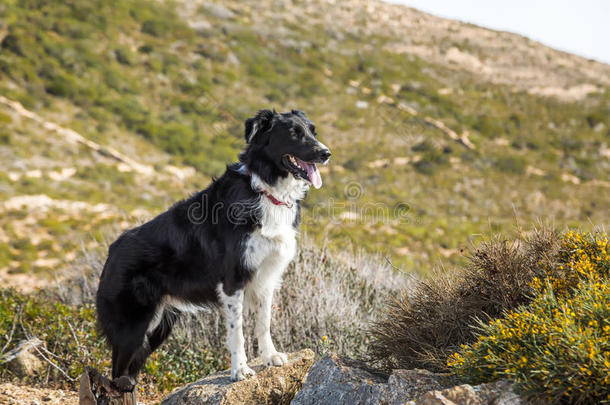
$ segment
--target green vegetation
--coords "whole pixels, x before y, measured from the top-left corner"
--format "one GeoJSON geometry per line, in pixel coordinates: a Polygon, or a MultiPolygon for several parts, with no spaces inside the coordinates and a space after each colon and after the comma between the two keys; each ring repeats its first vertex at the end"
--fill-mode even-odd
{"type": "MultiPolygon", "coordinates": [[[[105,351],[103,341],[97,335],[95,310],[92,305],[84,305],[77,308],[66,305],[48,297],[22,295],[13,290],[2,289],[0,293],[0,347],[9,348],[25,338],[37,337],[47,343],[42,355],[50,356],[46,350],[51,351],[53,360],[75,381],[82,371],[87,363],[84,359],[98,366],[105,368],[109,367],[109,360],[105,351]]],[[[42,381],[47,376],[56,383],[61,383],[66,381],[64,376],[56,369],[52,367],[46,370],[46,376],[36,376],[36,380],[27,382],[42,381]]],[[[0,365],[0,379],[11,379],[10,371],[4,365],[0,365]]]]}
{"type": "Polygon", "coordinates": [[[373,339],[370,354],[374,360],[388,368],[425,368],[452,372],[459,381],[476,384],[508,378],[516,382],[517,389],[533,402],[554,404],[567,403],[590,404],[604,403],[609,400],[610,344],[610,245],[606,234],[568,232],[562,235],[544,229],[514,243],[499,240],[479,245],[471,254],[467,267],[452,275],[441,275],[427,282],[418,282],[397,299],[390,300],[384,315],[371,329],[373,339]]]}
{"type": "MultiPolygon", "coordinates": [[[[0,289],[0,347],[11,348],[23,339],[35,337],[45,342],[37,356],[46,360],[47,366],[42,373],[30,377],[20,376],[13,376],[6,364],[0,364],[0,380],[13,380],[17,377],[20,382],[37,384],[46,381],[49,386],[77,388],[80,375],[88,365],[108,373],[110,366],[110,354],[104,339],[99,334],[94,305],[88,302],[77,307],[64,304],[49,296],[25,296],[12,290],[0,289]]],[[[142,375],[139,389],[142,394],[150,395],[150,390],[155,393],[167,391],[179,384],[196,380],[199,376],[227,367],[225,356],[216,353],[212,357],[212,352],[195,345],[190,345],[184,339],[174,338],[163,349],[153,355],[146,366],[146,372],[142,375]]]]}
{"type": "Polygon", "coordinates": [[[532,285],[536,293],[531,303],[509,312],[503,317],[487,324],[480,323],[476,342],[463,346],[459,352],[450,357],[448,364],[459,377],[470,382],[492,381],[499,378],[512,378],[527,396],[538,402],[551,403],[597,404],[610,402],[610,245],[606,235],[568,233],[563,238],[558,262],[551,268],[547,268],[546,276],[534,279],[532,285]]]}

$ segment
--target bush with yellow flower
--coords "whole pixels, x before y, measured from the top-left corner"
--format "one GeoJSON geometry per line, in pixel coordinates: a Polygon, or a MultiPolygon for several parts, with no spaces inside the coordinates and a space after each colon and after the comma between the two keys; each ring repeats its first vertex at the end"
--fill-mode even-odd
{"type": "Polygon", "coordinates": [[[607,235],[569,232],[563,235],[558,258],[554,264],[545,266],[539,277],[534,278],[531,285],[535,293],[530,303],[510,311],[503,317],[487,323],[480,322],[478,326],[478,338],[474,343],[462,345],[460,350],[448,358],[448,366],[460,379],[474,383],[487,382],[502,378],[510,378],[516,382],[519,390],[533,401],[543,403],[563,403],[586,404],[610,403],[610,246],[607,235]]]}

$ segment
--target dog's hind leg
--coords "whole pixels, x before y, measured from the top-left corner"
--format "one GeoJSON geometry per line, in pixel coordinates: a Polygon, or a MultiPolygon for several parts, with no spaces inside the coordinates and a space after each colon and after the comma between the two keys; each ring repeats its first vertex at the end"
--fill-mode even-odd
{"type": "Polygon", "coordinates": [[[225,293],[221,284],[219,284],[217,289],[218,297],[224,311],[227,334],[227,344],[231,357],[231,381],[239,381],[255,374],[253,370],[248,367],[244,344],[245,340],[243,334],[243,311],[244,291],[241,289],[236,291],[230,296],[225,293]]]}
{"type": "Polygon", "coordinates": [[[136,384],[136,380],[128,375],[129,365],[134,357],[139,348],[136,347],[132,348],[124,346],[113,345],[113,371],[112,369],[113,384],[115,388],[122,392],[128,392],[133,390],[136,384]]]}
{"type": "Polygon", "coordinates": [[[142,323],[133,327],[123,329],[118,337],[113,343],[113,352],[112,356],[113,360],[112,371],[113,383],[118,390],[124,392],[131,391],[135,388],[136,381],[134,377],[130,376],[130,365],[144,344],[144,340],[146,331],[146,326],[142,323]]]}
{"type": "Polygon", "coordinates": [[[136,380],[139,372],[149,355],[157,349],[162,344],[172,331],[173,326],[177,319],[177,315],[169,311],[164,311],[160,322],[152,331],[147,333],[145,342],[137,351],[134,355],[129,365],[128,376],[135,380],[136,380]]]}

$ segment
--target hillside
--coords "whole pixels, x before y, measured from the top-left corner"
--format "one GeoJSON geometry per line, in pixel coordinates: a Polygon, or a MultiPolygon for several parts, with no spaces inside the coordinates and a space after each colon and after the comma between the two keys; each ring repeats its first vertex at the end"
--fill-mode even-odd
{"type": "Polygon", "coordinates": [[[0,96],[0,279],[23,285],[23,274],[57,275],[60,269],[71,266],[82,252],[104,248],[104,242],[129,224],[149,218],[176,200],[206,185],[211,177],[220,173],[242,147],[243,121],[261,107],[302,108],[313,119],[324,142],[333,148],[333,162],[323,174],[325,187],[309,194],[304,215],[304,234],[332,249],[361,248],[388,256],[395,265],[424,275],[433,265],[463,261],[459,249],[482,233],[501,231],[542,220],[588,230],[594,224],[608,227],[610,196],[610,66],[547,48],[526,38],[434,17],[406,7],[374,1],[229,1],[225,2],[125,0],[121,2],[93,1],[22,0],[0,4],[0,96]]]}

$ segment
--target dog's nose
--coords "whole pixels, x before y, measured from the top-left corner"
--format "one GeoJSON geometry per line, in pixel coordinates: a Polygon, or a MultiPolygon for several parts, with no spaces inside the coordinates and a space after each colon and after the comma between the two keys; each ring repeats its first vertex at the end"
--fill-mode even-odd
{"type": "Polygon", "coordinates": [[[319,153],[319,156],[322,161],[327,161],[331,156],[331,152],[329,149],[325,148],[326,149],[322,149],[319,153]]]}

